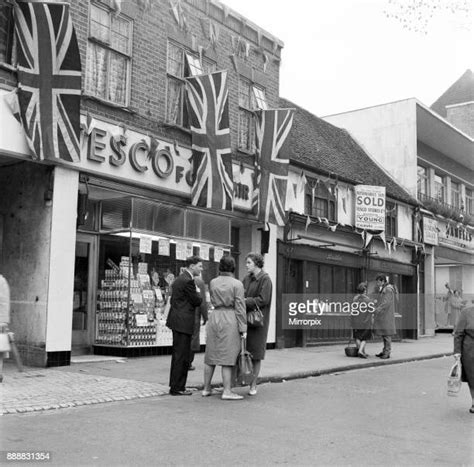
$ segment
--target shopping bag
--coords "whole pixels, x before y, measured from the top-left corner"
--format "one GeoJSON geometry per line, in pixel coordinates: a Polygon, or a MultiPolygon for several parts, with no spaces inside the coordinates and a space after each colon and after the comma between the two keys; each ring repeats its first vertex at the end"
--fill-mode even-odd
{"type": "Polygon", "coordinates": [[[448,396],[458,396],[460,391],[462,382],[461,380],[462,368],[460,360],[457,360],[452,367],[449,374],[447,384],[447,392],[448,396]]]}
{"type": "Polygon", "coordinates": [[[237,362],[235,367],[234,378],[234,386],[243,386],[250,385],[253,379],[253,371],[252,356],[246,349],[246,342],[243,337],[241,340],[241,351],[238,357],[237,362]]]}

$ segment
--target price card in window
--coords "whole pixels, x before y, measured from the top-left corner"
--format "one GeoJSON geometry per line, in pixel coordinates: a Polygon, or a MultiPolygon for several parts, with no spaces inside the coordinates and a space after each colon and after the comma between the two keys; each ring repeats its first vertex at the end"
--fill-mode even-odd
{"type": "Polygon", "coordinates": [[[147,314],[137,314],[135,315],[136,325],[139,327],[143,327],[148,325],[148,318],[147,314]]]}
{"type": "Polygon", "coordinates": [[[209,245],[202,244],[201,246],[200,244],[200,256],[203,260],[208,261],[209,259],[209,245]]]}
{"type": "Polygon", "coordinates": [[[139,252],[142,253],[147,254],[151,254],[152,248],[152,237],[148,236],[142,235],[140,237],[139,248],[139,252]]]}
{"type": "Polygon", "coordinates": [[[159,239],[159,255],[164,256],[170,256],[170,240],[168,239],[166,239],[162,238],[164,239],[159,239]]]}
{"type": "Polygon", "coordinates": [[[222,248],[216,247],[215,246],[214,253],[214,260],[215,262],[219,262],[222,257],[223,257],[224,251],[222,248]]]}

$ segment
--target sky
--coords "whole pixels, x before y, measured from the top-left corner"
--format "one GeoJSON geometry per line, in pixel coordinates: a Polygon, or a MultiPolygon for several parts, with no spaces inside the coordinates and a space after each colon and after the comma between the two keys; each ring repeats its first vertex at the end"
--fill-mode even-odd
{"type": "Polygon", "coordinates": [[[280,72],[280,95],[318,116],[322,116],[414,97],[429,106],[440,96],[468,69],[474,70],[474,34],[472,7],[469,15],[459,10],[453,13],[445,6],[465,4],[474,0],[424,0],[434,5],[442,1],[443,7],[436,9],[430,20],[429,11],[423,6],[415,15],[429,20],[427,24],[406,14],[402,16],[409,28],[405,28],[393,15],[401,12],[400,8],[415,0],[291,0],[220,0],[230,7],[284,42],[280,72]]]}

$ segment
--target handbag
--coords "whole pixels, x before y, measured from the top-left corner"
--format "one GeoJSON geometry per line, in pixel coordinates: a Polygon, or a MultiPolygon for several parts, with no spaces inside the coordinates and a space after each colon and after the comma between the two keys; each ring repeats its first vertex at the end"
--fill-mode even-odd
{"type": "Polygon", "coordinates": [[[8,333],[1,332],[0,335],[0,352],[9,352],[11,349],[10,340],[8,334],[8,333]]]}
{"type": "Polygon", "coordinates": [[[241,350],[237,360],[235,372],[234,385],[239,386],[245,386],[251,384],[253,377],[253,370],[252,355],[246,349],[246,341],[242,336],[241,341],[241,350]]]}
{"type": "Polygon", "coordinates": [[[462,368],[460,360],[457,360],[452,367],[448,376],[447,385],[447,395],[455,397],[459,394],[461,387],[462,380],[461,379],[462,372],[462,368]]]}
{"type": "Polygon", "coordinates": [[[344,350],[347,357],[358,357],[359,350],[357,346],[354,344],[352,339],[350,339],[347,346],[346,346],[344,350]]]}
{"type": "Polygon", "coordinates": [[[248,312],[247,313],[247,325],[250,327],[263,327],[264,325],[264,315],[256,303],[255,305],[255,309],[248,312]]]}

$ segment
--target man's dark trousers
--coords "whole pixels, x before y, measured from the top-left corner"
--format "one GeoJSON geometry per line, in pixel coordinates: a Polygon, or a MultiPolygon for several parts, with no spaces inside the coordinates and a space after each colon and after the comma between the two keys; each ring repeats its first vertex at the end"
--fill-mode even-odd
{"type": "Polygon", "coordinates": [[[173,340],[172,353],[170,377],[170,392],[182,391],[186,390],[186,382],[190,363],[189,359],[191,346],[191,335],[179,332],[173,330],[173,340]]]}

